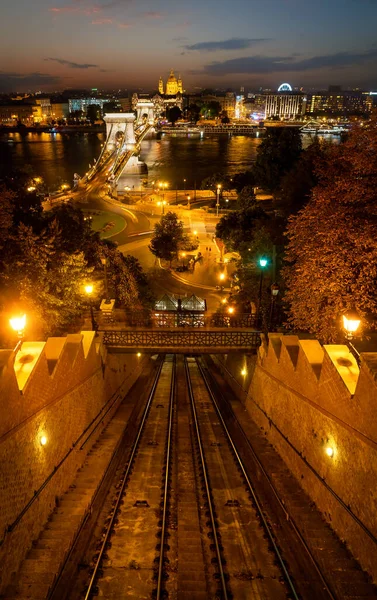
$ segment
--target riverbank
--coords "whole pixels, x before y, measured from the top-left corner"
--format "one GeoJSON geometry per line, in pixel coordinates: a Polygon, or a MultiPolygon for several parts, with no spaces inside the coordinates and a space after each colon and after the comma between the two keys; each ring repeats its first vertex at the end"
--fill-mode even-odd
{"type": "Polygon", "coordinates": [[[0,134],[7,133],[20,133],[18,134],[36,133],[102,133],[106,131],[106,127],[104,123],[103,125],[83,125],[45,126],[38,126],[30,127],[22,126],[20,127],[0,126],[0,134]]]}

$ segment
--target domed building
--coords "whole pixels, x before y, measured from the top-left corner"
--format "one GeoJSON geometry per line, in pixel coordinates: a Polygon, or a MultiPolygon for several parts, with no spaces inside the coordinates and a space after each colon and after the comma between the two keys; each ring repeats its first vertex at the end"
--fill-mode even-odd
{"type": "Polygon", "coordinates": [[[166,89],[164,93],[164,85],[162,77],[160,77],[158,88],[161,95],[172,96],[177,96],[177,94],[183,94],[183,82],[179,74],[178,79],[175,77],[173,69],[172,69],[166,84],[166,89]]]}
{"type": "Polygon", "coordinates": [[[183,107],[183,84],[180,74],[177,79],[172,68],[165,87],[162,77],[160,77],[158,87],[158,94],[152,99],[155,105],[156,114],[165,114],[168,110],[174,106],[178,106],[182,111],[183,107]]]}

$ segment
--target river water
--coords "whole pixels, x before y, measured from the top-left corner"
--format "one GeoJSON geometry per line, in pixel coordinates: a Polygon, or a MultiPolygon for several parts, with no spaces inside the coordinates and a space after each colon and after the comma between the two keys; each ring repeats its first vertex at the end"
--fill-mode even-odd
{"type": "MultiPolygon", "coordinates": [[[[171,189],[183,189],[186,178],[186,189],[193,189],[195,182],[198,187],[204,178],[218,172],[231,176],[238,172],[244,171],[250,168],[255,158],[260,139],[247,136],[210,135],[203,137],[174,137],[165,135],[160,138],[154,136],[143,141],[141,145],[141,159],[148,165],[148,181],[160,179],[167,181],[171,189]]],[[[0,166],[8,170],[11,166],[17,167],[31,165],[35,175],[43,177],[47,184],[53,188],[57,182],[73,182],[74,173],[84,175],[90,165],[100,155],[101,145],[105,139],[105,133],[31,133],[23,134],[11,132],[0,134],[0,166]]]]}
{"type": "MultiPolygon", "coordinates": [[[[140,158],[147,164],[149,183],[155,180],[163,180],[169,182],[170,189],[193,189],[195,185],[199,188],[201,180],[215,173],[220,173],[229,176],[249,169],[255,159],[260,138],[248,136],[208,135],[202,138],[198,136],[188,137],[175,137],[167,135],[158,136],[154,135],[142,141],[140,158]]],[[[88,168],[100,154],[101,145],[105,140],[105,133],[25,133],[0,133],[0,173],[4,169],[9,171],[11,167],[31,166],[35,176],[42,176],[46,183],[52,190],[62,182],[73,183],[74,172],[84,176],[88,168]]],[[[311,140],[310,136],[303,136],[303,147],[307,146],[311,140]]]]}

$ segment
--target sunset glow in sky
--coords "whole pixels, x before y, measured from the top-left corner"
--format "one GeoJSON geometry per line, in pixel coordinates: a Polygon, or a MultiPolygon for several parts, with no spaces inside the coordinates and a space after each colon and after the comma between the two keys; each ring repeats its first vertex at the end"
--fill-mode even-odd
{"type": "Polygon", "coordinates": [[[377,89],[377,49],[375,29],[377,21],[377,2],[372,0],[184,0],[4,0],[1,5],[0,38],[0,91],[57,90],[75,87],[122,88],[156,88],[159,76],[166,79],[170,68],[181,74],[186,90],[195,91],[195,87],[223,87],[244,85],[256,89],[260,86],[276,88],[284,80],[295,86],[327,88],[328,84],[377,89]]]}

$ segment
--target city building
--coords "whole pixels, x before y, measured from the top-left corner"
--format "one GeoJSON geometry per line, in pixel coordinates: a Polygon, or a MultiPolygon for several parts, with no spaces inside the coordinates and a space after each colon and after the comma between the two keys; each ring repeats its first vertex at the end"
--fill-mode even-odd
{"type": "MultiPolygon", "coordinates": [[[[307,97],[303,94],[294,93],[287,91],[284,91],[273,94],[266,94],[265,99],[265,119],[276,117],[283,120],[293,120],[301,117],[306,113],[307,97]]],[[[286,86],[290,84],[282,84],[286,86]]]]}
{"type": "Polygon", "coordinates": [[[68,102],[69,104],[69,113],[73,113],[77,111],[80,111],[86,114],[87,110],[90,105],[96,105],[100,106],[102,112],[103,110],[103,106],[112,100],[108,98],[103,98],[87,97],[85,98],[70,98],[68,102]]]}
{"type": "Polygon", "coordinates": [[[21,102],[9,102],[4,104],[0,104],[0,125],[5,126],[13,127],[19,124],[27,126],[31,126],[34,124],[33,115],[33,109],[32,105],[21,102]]]}
{"type": "Polygon", "coordinates": [[[52,120],[64,120],[68,118],[69,114],[69,106],[68,102],[52,102],[51,105],[51,114],[52,120]]]}
{"type": "Polygon", "coordinates": [[[235,117],[236,105],[236,95],[232,92],[226,92],[225,96],[221,97],[214,97],[220,104],[222,112],[226,112],[229,119],[233,119],[235,117]]]}
{"type": "Polygon", "coordinates": [[[368,113],[372,110],[373,100],[369,93],[358,91],[342,91],[339,89],[336,91],[332,91],[316,93],[311,95],[307,110],[311,114],[326,114],[330,115],[335,114],[340,114],[345,115],[349,114],[368,113]]]}
{"type": "Polygon", "coordinates": [[[159,80],[158,90],[160,95],[172,96],[176,96],[178,94],[183,94],[183,84],[180,75],[176,78],[172,69],[166,84],[165,93],[164,90],[164,84],[161,76],[159,80]]]}

